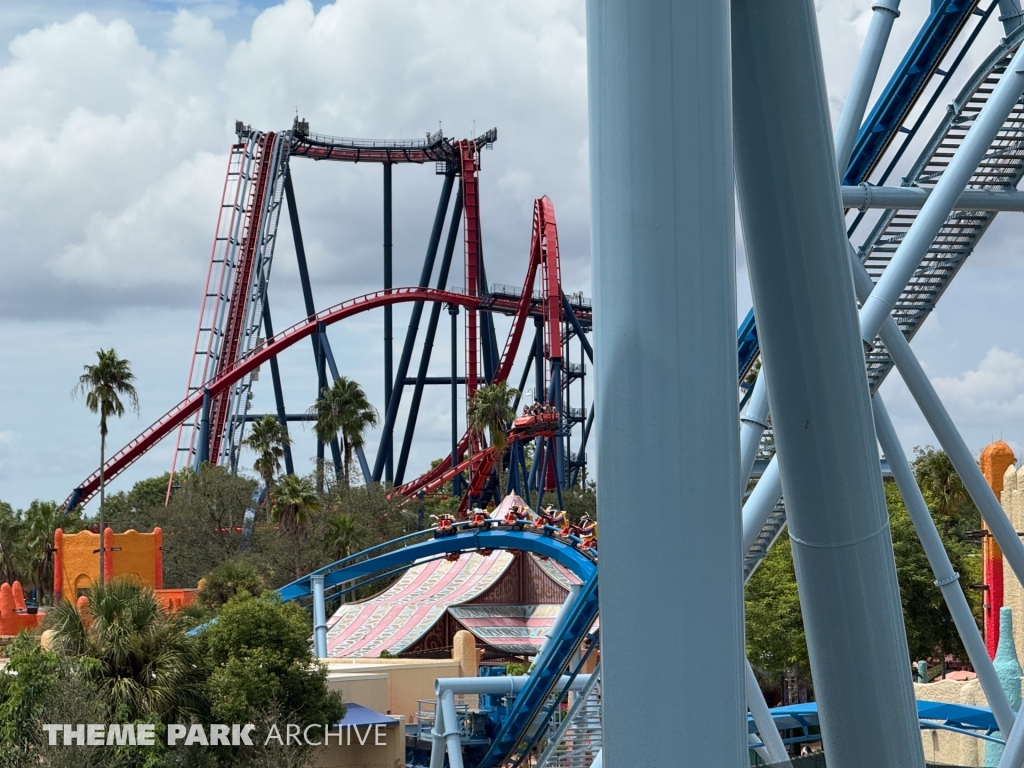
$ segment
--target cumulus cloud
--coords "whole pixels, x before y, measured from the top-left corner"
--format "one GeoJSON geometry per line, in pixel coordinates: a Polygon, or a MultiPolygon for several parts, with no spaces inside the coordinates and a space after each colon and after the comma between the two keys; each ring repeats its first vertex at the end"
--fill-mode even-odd
{"type": "MultiPolygon", "coordinates": [[[[0,226],[5,242],[0,264],[0,322],[5,339],[0,367],[20,369],[25,377],[0,381],[0,400],[14,404],[16,417],[0,423],[0,434],[32,436],[0,438],[0,493],[20,503],[40,494],[59,498],[93,468],[93,426],[65,396],[92,349],[115,345],[138,364],[146,422],[181,397],[226,162],[237,118],[261,130],[287,130],[297,110],[317,133],[372,138],[415,138],[442,125],[447,136],[464,137],[498,126],[498,146],[483,156],[482,194],[483,237],[490,281],[520,283],[529,242],[532,200],[544,193],[553,199],[558,217],[565,285],[571,290],[590,290],[585,25],[583,0],[338,0],[334,2],[218,0],[96,0],[84,14],[75,0],[11,0],[0,12],[0,32],[8,53],[0,62],[0,226]]],[[[317,303],[322,307],[381,285],[381,168],[295,160],[292,166],[317,303]]],[[[927,325],[915,344],[925,360],[942,358],[943,393],[966,419],[1009,418],[1021,406],[1009,392],[981,397],[980,381],[1018,375],[995,369],[991,351],[977,370],[960,373],[975,363],[975,319],[1015,303],[1024,272],[1007,273],[1009,258],[988,258],[982,248],[943,299],[944,332],[934,339],[927,325]],[[989,272],[978,280],[975,263],[984,258],[989,272]],[[998,303],[990,295],[993,282],[1001,285],[998,303]]],[[[429,167],[395,168],[395,283],[410,284],[418,276],[441,182],[429,167]]],[[[816,0],[833,121],[839,116],[871,11],[865,0],[816,0]]],[[[370,317],[333,332],[338,356],[381,406],[379,317],[370,317]]],[[[303,317],[289,226],[283,221],[276,252],[272,293],[277,328],[303,317]]],[[[429,445],[412,458],[418,468],[445,450],[447,400],[430,392],[417,435],[429,445]]],[[[891,36],[876,94],[918,30],[928,4],[906,4],[891,36]]],[[[311,398],[309,369],[283,371],[290,402],[311,398]]],[[[1000,217],[987,253],[1018,251],[1020,239],[1000,217]]],[[[961,68],[961,80],[991,48],[1001,32],[994,20],[961,68]]],[[[162,456],[139,462],[121,483],[165,468],[162,456]]],[[[1012,350],[1011,331],[992,331],[984,343],[1012,350]]],[[[445,366],[445,344],[433,353],[439,370],[445,366]]],[[[127,440],[138,424],[119,425],[127,440]]],[[[271,408],[260,391],[254,407],[271,408]]]]}
{"type": "Polygon", "coordinates": [[[1024,359],[1016,352],[994,347],[988,350],[976,369],[969,370],[957,376],[933,378],[933,383],[937,391],[958,423],[973,426],[989,426],[994,429],[1019,432],[1024,425],[1024,359]]]}
{"type": "MultiPolygon", "coordinates": [[[[8,181],[0,192],[0,221],[15,257],[0,261],[0,312],[17,318],[55,312],[76,316],[99,316],[118,306],[179,306],[194,303],[208,256],[225,160],[236,117],[263,130],[285,130],[298,107],[320,133],[369,137],[418,136],[443,124],[450,136],[500,126],[499,150],[486,157],[484,212],[488,251],[526,254],[532,198],[547,193],[558,203],[569,270],[586,282],[588,255],[584,42],[582,4],[575,2],[497,2],[479,6],[456,0],[411,3],[338,1],[315,12],[308,0],[289,0],[260,14],[247,37],[231,45],[208,17],[180,9],[167,29],[161,52],[142,43],[128,21],[102,22],[88,13],[17,36],[9,45],[10,59],[0,70],[0,97],[8,107],[0,116],[0,170],[8,181]]],[[[367,167],[295,170],[311,261],[321,282],[336,286],[331,295],[341,298],[379,280],[380,218],[379,181],[367,167]]],[[[428,168],[396,171],[396,255],[398,274],[421,258],[438,183],[428,168]]]]}

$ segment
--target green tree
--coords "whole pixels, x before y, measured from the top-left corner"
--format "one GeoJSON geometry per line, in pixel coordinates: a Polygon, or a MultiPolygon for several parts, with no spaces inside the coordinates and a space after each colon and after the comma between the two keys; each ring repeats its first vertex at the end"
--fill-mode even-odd
{"type": "Polygon", "coordinates": [[[246,560],[234,558],[217,565],[202,579],[197,598],[199,602],[216,611],[234,597],[243,593],[252,596],[258,596],[267,590],[264,576],[254,564],[246,560]]]}
{"type": "MultiPolygon", "coordinates": [[[[966,653],[939,590],[935,585],[935,579],[901,496],[894,482],[886,481],[885,488],[896,564],[910,657],[914,659],[927,658],[940,659],[951,653],[955,658],[966,659],[966,653]]],[[[966,586],[981,581],[980,563],[976,544],[960,538],[953,531],[942,529],[943,516],[933,510],[932,515],[954,570],[961,575],[961,584],[966,586]]],[[[977,590],[965,588],[964,593],[976,616],[980,616],[981,596],[977,590]]]]}
{"type": "Polygon", "coordinates": [[[919,486],[941,529],[947,533],[952,526],[960,531],[977,529],[980,525],[980,516],[950,459],[944,451],[928,446],[923,448],[919,446],[914,449],[915,458],[912,463],[914,472],[919,486]]]}
{"type": "Polygon", "coordinates": [[[470,399],[467,414],[468,426],[471,431],[482,437],[485,432],[489,432],[491,444],[497,453],[495,465],[498,476],[499,489],[503,490],[505,486],[503,476],[502,456],[507,444],[507,431],[511,422],[515,419],[515,413],[511,406],[511,402],[519,392],[503,381],[480,386],[470,399]]]}
{"type": "Polygon", "coordinates": [[[23,632],[5,649],[9,656],[5,667],[0,668],[0,765],[4,768],[19,768],[23,766],[92,768],[100,765],[98,751],[76,748],[57,755],[58,750],[48,747],[48,738],[42,727],[44,723],[75,723],[102,722],[109,717],[94,685],[77,674],[73,664],[40,646],[37,639],[23,632]],[[70,759],[72,750],[78,752],[70,759]]]}
{"type": "Polygon", "coordinates": [[[281,470],[281,461],[285,454],[285,447],[291,443],[286,427],[273,415],[266,415],[253,423],[247,436],[242,443],[253,449],[257,457],[253,467],[266,484],[267,499],[272,493],[275,475],[281,470]]]}
{"type": "Polygon", "coordinates": [[[745,587],[746,634],[748,657],[752,665],[776,677],[786,674],[791,668],[809,674],[809,663],[788,532],[784,530],[745,587]]]}
{"type": "Polygon", "coordinates": [[[180,487],[175,490],[167,507],[160,507],[159,523],[163,532],[165,585],[175,588],[194,588],[202,576],[223,561],[239,556],[251,540],[246,540],[238,529],[242,526],[246,510],[251,507],[256,484],[254,480],[233,474],[225,467],[204,465],[200,473],[187,472],[178,476],[180,487]]]}
{"type": "Polygon", "coordinates": [[[278,486],[272,501],[272,516],[275,523],[293,538],[295,546],[295,577],[299,578],[301,574],[300,556],[302,539],[312,514],[320,509],[320,500],[310,480],[292,474],[284,478],[278,486]]]}
{"type": "MultiPolygon", "coordinates": [[[[770,675],[780,675],[794,668],[802,678],[810,671],[789,537],[784,531],[745,587],[747,652],[752,664],[770,675]]],[[[965,653],[927,560],[895,483],[890,480],[884,483],[892,540],[908,643],[908,658],[943,658],[948,654],[965,659],[965,653]]],[[[942,529],[940,514],[932,512],[954,570],[960,573],[964,584],[976,583],[981,578],[976,545],[942,529]]],[[[980,606],[980,597],[975,590],[964,589],[976,616],[980,606]]]]}
{"type": "Polygon", "coordinates": [[[77,385],[72,392],[72,396],[83,395],[88,409],[101,417],[99,426],[101,439],[100,452],[99,485],[100,494],[99,517],[100,542],[99,551],[99,584],[104,583],[104,546],[103,541],[105,489],[105,445],[108,432],[107,420],[112,416],[121,417],[126,409],[121,397],[126,399],[133,411],[140,412],[137,392],[133,384],[135,377],[131,370],[129,361],[117,357],[115,349],[106,350],[100,349],[97,353],[98,362],[93,365],[86,365],[77,385]]]}
{"type": "MultiPolygon", "coordinates": [[[[318,438],[324,443],[329,443],[340,435],[342,441],[343,457],[342,479],[347,493],[350,488],[354,451],[363,445],[365,431],[379,423],[378,413],[369,402],[364,391],[357,382],[341,375],[330,387],[322,390],[319,398],[309,411],[316,419],[314,428],[318,438]]],[[[323,489],[323,467],[317,467],[317,489],[323,489]]]]}
{"type": "Polygon", "coordinates": [[[328,549],[335,560],[346,558],[364,548],[367,536],[367,532],[359,523],[355,516],[350,513],[340,513],[329,519],[329,530],[328,549]]]}
{"type": "Polygon", "coordinates": [[[252,713],[275,708],[286,716],[288,722],[299,724],[336,722],[344,716],[344,708],[339,694],[326,688],[326,668],[313,659],[310,647],[311,624],[306,612],[294,603],[282,603],[274,592],[257,597],[241,594],[228,601],[220,611],[217,621],[201,634],[206,656],[213,668],[207,687],[214,722],[247,722],[252,713]]]}
{"type": "Polygon", "coordinates": [[[59,528],[69,533],[75,532],[81,528],[82,523],[79,510],[67,514],[58,502],[34,500],[24,512],[24,521],[26,532],[24,544],[28,570],[27,574],[29,584],[39,590],[40,594],[52,594],[53,580],[53,546],[54,532],[59,528]]]}
{"type": "Polygon", "coordinates": [[[12,582],[20,579],[22,574],[26,567],[24,542],[27,535],[26,527],[20,513],[15,511],[7,502],[0,502],[0,581],[12,582]]]}
{"type": "Polygon", "coordinates": [[[89,591],[89,603],[81,611],[76,604],[65,601],[58,604],[47,616],[46,626],[53,631],[52,647],[59,655],[76,659],[86,676],[94,682],[112,712],[128,721],[143,720],[153,713],[166,721],[176,717],[200,716],[206,711],[203,695],[204,667],[198,644],[186,634],[187,627],[177,616],[167,614],[159,607],[154,592],[131,579],[119,577],[104,585],[96,585],[89,591]]]}

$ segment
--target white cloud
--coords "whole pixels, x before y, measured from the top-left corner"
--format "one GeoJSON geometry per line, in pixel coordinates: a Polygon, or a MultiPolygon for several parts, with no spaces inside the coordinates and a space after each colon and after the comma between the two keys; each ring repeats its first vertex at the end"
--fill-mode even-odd
{"type": "Polygon", "coordinates": [[[976,369],[967,371],[958,376],[933,378],[933,383],[940,396],[957,421],[965,426],[989,425],[994,429],[1020,430],[1024,425],[1024,359],[1017,353],[994,347],[988,350],[976,369]]]}
{"type": "MultiPolygon", "coordinates": [[[[297,108],[317,132],[343,136],[411,138],[442,126],[457,138],[498,126],[498,145],[482,159],[483,234],[490,281],[521,282],[529,242],[532,200],[546,193],[556,204],[567,288],[588,290],[590,277],[585,32],[583,0],[344,0],[328,3],[288,0],[257,13],[249,2],[96,0],[84,14],[72,0],[44,4],[10,0],[0,14],[8,55],[0,63],[0,229],[5,235],[0,260],[0,368],[21,373],[0,382],[0,398],[18,413],[5,427],[19,434],[17,449],[0,438],[0,498],[26,504],[35,496],[60,498],[93,467],[95,428],[65,396],[82,365],[96,348],[114,346],[137,364],[146,424],[181,396],[226,161],[236,118],[264,130],[286,129],[297,108]]],[[[978,328],[1011,306],[1024,288],[1024,270],[1009,273],[1008,259],[985,255],[1019,252],[1020,238],[1004,216],[942,301],[942,334],[931,320],[915,343],[923,358],[941,361],[941,389],[959,420],[1019,419],[1019,401],[1008,392],[985,395],[981,381],[1019,375],[995,370],[991,352],[976,372],[961,373],[976,363],[978,328]]],[[[380,168],[295,161],[292,165],[317,304],[326,306],[379,285],[381,236],[380,168]]],[[[395,169],[395,280],[406,285],[417,278],[440,184],[431,167],[395,169]]],[[[817,0],[833,120],[840,112],[871,11],[865,0],[817,0]]],[[[338,356],[380,404],[380,317],[370,316],[331,331],[338,356]]],[[[278,329],[303,317],[288,226],[281,226],[271,292],[278,329]]],[[[423,407],[412,466],[421,468],[447,445],[447,401],[432,391],[423,407]]],[[[893,31],[876,94],[916,33],[928,7],[906,3],[893,31]]],[[[283,373],[290,405],[306,407],[313,393],[306,349],[296,349],[283,373]]],[[[1000,33],[994,20],[962,67],[961,79],[984,56],[1000,33]]],[[[170,456],[153,454],[121,478],[124,484],[165,467],[170,456]]],[[[1012,330],[984,335],[984,345],[1013,349],[1012,330]]],[[[111,442],[129,439],[141,425],[134,419],[121,422],[111,442]]],[[[437,371],[445,369],[447,344],[438,342],[433,353],[437,371]]],[[[911,411],[890,403],[901,428],[911,411]]],[[[401,336],[404,314],[396,312],[396,336],[401,336]]],[[[261,389],[256,406],[270,408],[261,389]]],[[[449,283],[462,281],[457,266],[449,283]]]]}

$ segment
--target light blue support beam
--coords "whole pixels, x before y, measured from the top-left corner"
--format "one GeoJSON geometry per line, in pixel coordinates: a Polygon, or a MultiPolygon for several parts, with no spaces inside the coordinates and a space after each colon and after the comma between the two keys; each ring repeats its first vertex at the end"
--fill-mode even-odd
{"type": "Polygon", "coordinates": [[[836,132],[835,138],[837,165],[841,176],[845,171],[849,162],[884,51],[886,47],[893,23],[899,15],[899,0],[879,0],[872,6],[873,14],[836,132]]]}
{"type": "Polygon", "coordinates": [[[779,469],[777,454],[770,461],[757,484],[751,492],[742,510],[742,546],[745,554],[753,544],[772,511],[782,497],[782,484],[779,469]]]}
{"type": "Polygon", "coordinates": [[[898,298],[920,264],[942,226],[1024,90],[1024,46],[1020,46],[1005,72],[976,118],[966,136],[924,204],[862,308],[860,315],[861,337],[867,344],[872,344],[885,319],[889,317],[898,298]]]}
{"type": "Polygon", "coordinates": [[[439,705],[443,718],[443,735],[446,743],[449,768],[463,768],[463,759],[461,743],[461,732],[460,721],[456,710],[453,691],[445,690],[439,696],[439,705]]]}
{"type": "Polygon", "coordinates": [[[314,647],[317,658],[326,659],[328,654],[327,645],[327,636],[326,613],[324,586],[324,574],[311,575],[313,598],[314,647]]]}
{"type": "Polygon", "coordinates": [[[762,434],[768,426],[768,401],[767,388],[763,371],[759,371],[745,411],[741,419],[740,442],[741,446],[740,475],[741,492],[745,491],[747,483],[751,476],[762,434]]]}
{"type": "Polygon", "coordinates": [[[609,768],[684,765],[736,768],[749,764],[745,728],[738,418],[736,392],[734,220],[728,3],[700,0],[589,0],[587,7],[589,109],[594,277],[596,384],[598,474],[601,478],[601,615],[605,765],[609,768]],[[697,662],[685,668],[671,665],[651,676],[649,659],[637,652],[637,637],[650,647],[665,647],[697,662]],[[637,484],[637,477],[672,477],[673,483],[637,484]],[[650,589],[661,582],[675,585],[670,591],[650,589]],[[673,702],[672,707],[650,706],[650,702],[673,702]],[[714,696],[685,694],[713,690],[714,696]]]}
{"type": "Polygon", "coordinates": [[[999,20],[1003,25],[1004,31],[1007,36],[1017,28],[1022,23],[1022,14],[1021,7],[1018,0],[998,0],[998,4],[1000,13],[999,20]]]}
{"type": "Polygon", "coordinates": [[[790,765],[790,760],[783,741],[762,693],[751,665],[745,659],[745,675],[747,691],[747,703],[770,762],[775,766],[790,765]]]}
{"type": "Polygon", "coordinates": [[[906,657],[906,641],[886,507],[880,474],[855,303],[815,16],[812,0],[734,0],[732,7],[733,94],[737,189],[755,308],[810,659],[827,761],[831,768],[886,766],[923,768],[924,760],[906,657]]]}
{"type": "MultiPolygon", "coordinates": [[[[894,209],[917,210],[921,209],[933,193],[932,189],[920,187],[879,187],[866,184],[842,187],[842,198],[844,207],[862,210],[875,209],[894,209]]],[[[1016,190],[978,189],[966,189],[961,194],[953,207],[958,210],[1003,211],[1024,212],[1024,192],[1016,190]]]]}
{"type": "Polygon", "coordinates": [[[873,407],[877,436],[910,517],[947,606],[1001,732],[1008,735],[1014,721],[1014,715],[959,581],[959,574],[955,572],[899,440],[886,408],[879,394],[874,394],[873,407]]]}

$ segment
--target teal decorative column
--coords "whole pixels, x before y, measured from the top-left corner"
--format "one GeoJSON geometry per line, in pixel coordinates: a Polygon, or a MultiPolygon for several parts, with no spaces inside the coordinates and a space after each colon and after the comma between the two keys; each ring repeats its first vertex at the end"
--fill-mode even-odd
{"type": "MultiPolygon", "coordinates": [[[[1000,632],[996,655],[993,663],[1001,684],[1012,708],[1015,712],[1021,708],[1022,692],[1021,679],[1024,674],[1018,659],[1012,632],[1012,608],[1002,607],[1000,611],[1000,632]]],[[[998,765],[1003,753],[1004,746],[991,742],[986,742],[984,765],[994,767],[998,765]]],[[[1002,738],[1006,738],[1008,734],[997,734],[1002,738]]]]}

